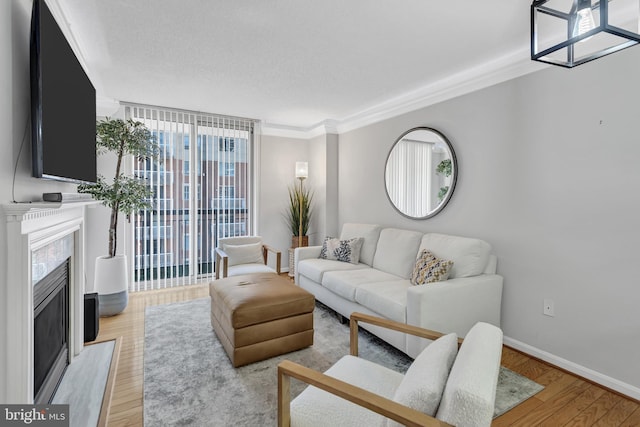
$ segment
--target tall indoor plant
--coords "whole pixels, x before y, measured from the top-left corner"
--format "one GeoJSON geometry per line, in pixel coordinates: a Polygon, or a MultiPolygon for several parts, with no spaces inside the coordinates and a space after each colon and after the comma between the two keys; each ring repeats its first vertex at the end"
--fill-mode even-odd
{"type": "MultiPolygon", "coordinates": [[[[436,173],[445,177],[450,177],[452,173],[452,164],[451,159],[444,159],[438,164],[436,169],[436,173]]],[[[449,190],[450,186],[446,185],[441,187],[438,193],[438,197],[441,202],[449,190]]]]}
{"type": "Polygon", "coordinates": [[[101,175],[95,184],[82,184],[78,186],[78,192],[91,194],[93,198],[111,209],[108,233],[108,255],[96,258],[95,279],[95,287],[99,294],[100,314],[106,316],[119,313],[126,307],[128,300],[128,286],[126,256],[117,254],[117,232],[119,213],[128,215],[150,207],[151,189],[141,178],[124,174],[124,156],[132,155],[140,159],[153,158],[158,154],[158,147],[152,134],[142,123],[131,120],[113,119],[108,118],[97,122],[96,135],[98,155],[110,152],[116,155],[116,165],[113,179],[109,182],[101,175]]]}
{"type": "Polygon", "coordinates": [[[308,246],[308,233],[312,210],[311,206],[313,195],[310,189],[306,189],[301,186],[291,185],[288,190],[289,192],[289,205],[286,214],[286,219],[292,234],[292,247],[304,246],[308,246]],[[302,239],[299,240],[300,230],[302,230],[302,239]],[[298,244],[301,240],[301,245],[298,244]]]}

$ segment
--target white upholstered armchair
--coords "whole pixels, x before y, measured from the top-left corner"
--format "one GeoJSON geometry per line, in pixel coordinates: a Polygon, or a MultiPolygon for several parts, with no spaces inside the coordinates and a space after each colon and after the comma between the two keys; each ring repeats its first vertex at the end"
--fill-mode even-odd
{"type": "Polygon", "coordinates": [[[353,313],[351,317],[351,355],[342,358],[323,374],[287,360],[278,365],[278,427],[395,426],[428,426],[489,427],[492,421],[502,348],[502,330],[482,321],[473,326],[458,349],[459,340],[454,332],[446,335],[409,325],[359,313],[353,313]],[[358,321],[434,340],[416,358],[405,375],[358,357],[358,321]],[[292,377],[310,385],[294,399],[290,400],[290,381],[292,377]]]}
{"type": "Polygon", "coordinates": [[[238,237],[219,238],[218,245],[215,250],[215,275],[216,279],[244,274],[257,273],[272,272],[280,274],[281,266],[281,252],[265,244],[260,236],[238,236],[238,237]],[[276,257],[275,266],[275,270],[267,265],[269,252],[276,257]]]}

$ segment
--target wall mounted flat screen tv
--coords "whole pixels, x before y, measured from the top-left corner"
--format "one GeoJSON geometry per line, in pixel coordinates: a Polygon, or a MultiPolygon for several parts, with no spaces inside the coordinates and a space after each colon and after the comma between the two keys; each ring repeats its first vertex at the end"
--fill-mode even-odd
{"type": "Polygon", "coordinates": [[[31,96],[32,176],[39,178],[45,178],[80,183],[91,183],[97,181],[96,158],[96,94],[95,89],[74,53],[44,0],[34,0],[32,13],[30,46],[31,62],[31,96]]]}

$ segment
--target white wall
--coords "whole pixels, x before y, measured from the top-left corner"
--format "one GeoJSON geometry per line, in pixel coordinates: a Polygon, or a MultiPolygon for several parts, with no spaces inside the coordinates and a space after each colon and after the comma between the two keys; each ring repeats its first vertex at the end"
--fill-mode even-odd
{"type": "MultiPolygon", "coordinates": [[[[259,158],[260,163],[259,188],[258,232],[263,237],[263,241],[282,252],[282,269],[288,269],[288,250],[291,246],[291,234],[285,218],[289,199],[287,187],[298,183],[295,177],[295,161],[307,161],[309,154],[309,143],[305,140],[262,135],[260,139],[259,158]]],[[[314,178],[312,174],[304,184],[313,183],[314,178]]],[[[270,261],[271,266],[275,268],[275,264],[270,261]]]]}
{"type": "MultiPolygon", "coordinates": [[[[0,97],[0,150],[12,152],[5,147],[10,144],[13,138],[12,125],[12,61],[6,59],[11,58],[11,44],[12,40],[11,33],[12,28],[11,21],[11,2],[0,2],[0,93],[8,95],[0,97]]],[[[0,155],[0,199],[6,202],[11,198],[10,185],[11,157],[0,155]]],[[[6,272],[7,246],[6,242],[7,238],[6,227],[1,223],[0,226],[0,251],[0,271],[6,272]]],[[[6,341],[5,326],[7,321],[5,312],[1,312],[0,317],[0,343],[3,343],[0,352],[0,367],[4,367],[6,350],[5,345],[6,341]]],[[[3,273],[0,279],[0,301],[6,301],[6,275],[3,273]]],[[[0,384],[6,384],[4,368],[0,368],[0,384]]],[[[6,401],[4,397],[4,387],[0,387],[0,401],[6,401]]]]}
{"type": "Polygon", "coordinates": [[[638,115],[640,48],[635,47],[574,69],[551,68],[339,136],[339,223],[354,221],[484,238],[492,244],[497,255],[499,273],[505,277],[502,318],[504,333],[513,343],[550,353],[557,360],[579,368],[611,386],[621,385],[640,397],[640,323],[637,318],[640,290],[636,266],[640,257],[640,184],[638,115]],[[414,221],[397,214],[386,198],[383,177],[385,157],[396,138],[406,129],[424,124],[444,132],[457,152],[460,173],[457,186],[449,205],[433,219],[414,221]],[[544,297],[555,301],[555,318],[542,315],[544,297]]]}
{"type": "Polygon", "coordinates": [[[321,245],[325,236],[337,236],[339,232],[339,226],[337,225],[338,211],[338,146],[339,136],[335,134],[326,134],[312,138],[309,142],[309,169],[310,179],[307,184],[313,193],[312,212],[309,245],[321,245]]]}
{"type": "Polygon", "coordinates": [[[327,147],[326,135],[322,134],[309,140],[309,150],[308,159],[304,159],[309,164],[309,180],[304,185],[312,192],[313,196],[311,207],[311,220],[308,234],[310,246],[317,245],[322,243],[322,238],[327,234],[325,226],[327,217],[327,157],[326,153],[327,147]]]}
{"type": "MultiPolygon", "coordinates": [[[[31,148],[30,131],[28,119],[30,115],[30,86],[29,53],[30,25],[32,0],[2,0],[0,4],[0,95],[0,159],[0,203],[25,202],[41,200],[42,192],[75,192],[75,185],[31,178],[31,148]],[[17,166],[14,185],[14,170],[17,166]]],[[[7,249],[11,247],[11,242],[7,242],[6,227],[3,222],[0,227],[0,299],[4,300],[7,285],[6,268],[7,249]]],[[[4,332],[6,323],[5,313],[0,314],[0,366],[4,366],[6,353],[4,332]]],[[[4,401],[4,397],[0,394],[0,402],[4,401]]],[[[0,383],[4,383],[4,378],[0,378],[0,383]]],[[[4,374],[0,369],[0,376],[4,374]]]]}

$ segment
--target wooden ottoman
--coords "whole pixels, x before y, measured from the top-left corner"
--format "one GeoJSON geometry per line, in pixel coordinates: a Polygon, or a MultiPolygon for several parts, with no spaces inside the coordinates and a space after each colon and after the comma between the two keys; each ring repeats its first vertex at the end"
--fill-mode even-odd
{"type": "Polygon", "coordinates": [[[297,286],[288,279],[273,273],[256,273],[244,275],[234,276],[212,281],[209,287],[211,299],[211,324],[235,368],[237,367],[313,345],[313,312],[315,305],[315,299],[313,295],[297,286]]]}

